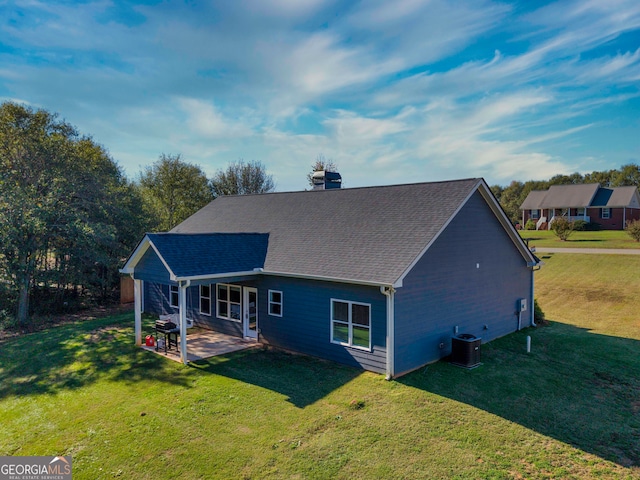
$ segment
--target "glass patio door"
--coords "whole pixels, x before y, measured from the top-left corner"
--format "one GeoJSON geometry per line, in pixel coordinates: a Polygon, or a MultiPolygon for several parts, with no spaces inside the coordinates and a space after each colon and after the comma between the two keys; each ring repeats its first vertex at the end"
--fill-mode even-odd
{"type": "Polygon", "coordinates": [[[246,337],[257,339],[258,317],[258,292],[256,288],[250,287],[244,287],[244,296],[243,307],[244,313],[243,317],[244,335],[246,337]]]}

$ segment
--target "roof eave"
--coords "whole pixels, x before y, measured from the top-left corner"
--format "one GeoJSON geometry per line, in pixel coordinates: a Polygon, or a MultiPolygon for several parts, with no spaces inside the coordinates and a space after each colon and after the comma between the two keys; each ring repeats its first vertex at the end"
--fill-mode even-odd
{"type": "Polygon", "coordinates": [[[135,268],[149,248],[152,248],[166,269],[172,281],[176,281],[177,277],[167,263],[159,251],[153,243],[148,234],[145,235],[120,271],[120,273],[131,275],[135,273],[135,268]]]}

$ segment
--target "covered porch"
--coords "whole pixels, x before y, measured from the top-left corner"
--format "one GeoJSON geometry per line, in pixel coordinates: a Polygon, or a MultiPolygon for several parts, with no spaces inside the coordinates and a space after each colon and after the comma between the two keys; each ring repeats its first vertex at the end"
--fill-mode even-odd
{"type": "MultiPolygon", "coordinates": [[[[127,261],[121,273],[132,275],[134,286],[135,339],[137,345],[143,346],[142,321],[143,312],[172,317],[170,335],[163,335],[163,340],[171,340],[172,353],[183,363],[255,345],[258,337],[257,318],[258,291],[255,278],[262,273],[268,242],[268,234],[168,234],[147,234],[127,261]],[[147,308],[149,289],[154,286],[160,304],[151,309],[147,308]],[[195,324],[208,326],[216,331],[203,331],[201,335],[191,335],[186,331],[195,324]]],[[[159,331],[157,324],[154,334],[159,331]]]]}
{"type": "MultiPolygon", "coordinates": [[[[255,340],[241,338],[206,329],[198,328],[188,332],[186,336],[187,354],[185,359],[189,362],[193,362],[245,349],[252,348],[259,345],[255,340]]],[[[156,346],[148,346],[141,344],[142,348],[148,351],[165,357],[176,362],[183,362],[183,358],[177,348],[173,347],[165,352],[163,348],[156,350],[156,346]]]]}

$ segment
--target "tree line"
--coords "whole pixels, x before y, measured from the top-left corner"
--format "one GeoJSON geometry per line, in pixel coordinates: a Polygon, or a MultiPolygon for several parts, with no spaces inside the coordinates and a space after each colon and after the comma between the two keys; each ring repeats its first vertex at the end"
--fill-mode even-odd
{"type": "MultiPolygon", "coordinates": [[[[101,304],[113,299],[119,284],[118,270],[146,231],[167,231],[220,195],[263,193],[275,190],[274,180],[261,162],[238,160],[209,178],[202,169],[183,160],[180,154],[161,154],[156,162],[144,168],[134,180],[129,180],[106,149],[55,114],[10,102],[0,104],[0,329],[4,324],[24,326],[30,318],[72,311],[89,303],[101,304]]],[[[640,185],[640,168],[633,163],[617,169],[587,174],[557,175],[546,181],[513,182],[506,187],[495,185],[491,189],[513,222],[520,221],[519,207],[531,190],[544,190],[553,185],[597,182],[606,186],[640,185]]],[[[336,171],[335,163],[320,153],[306,178],[311,187],[313,172],[319,170],[336,171]]]]}
{"type": "Polygon", "coordinates": [[[274,190],[274,181],[260,162],[235,162],[208,179],[201,168],[183,161],[180,155],[162,154],[154,164],[144,169],[135,180],[129,180],[105,148],[51,112],[9,102],[0,105],[0,327],[11,325],[24,327],[32,316],[39,317],[74,310],[89,303],[103,304],[115,296],[119,282],[118,269],[145,232],[169,230],[219,195],[261,193],[274,190]]]}
{"type": "Polygon", "coordinates": [[[514,180],[506,187],[495,185],[490,187],[492,191],[510,219],[514,224],[520,222],[522,217],[520,206],[532,190],[545,190],[554,185],[564,185],[598,183],[604,187],[633,186],[640,187],[640,165],[631,163],[622,166],[618,169],[614,169],[602,171],[595,171],[586,174],[574,173],[570,175],[556,175],[548,180],[538,181],[531,180],[524,182],[514,180]]]}

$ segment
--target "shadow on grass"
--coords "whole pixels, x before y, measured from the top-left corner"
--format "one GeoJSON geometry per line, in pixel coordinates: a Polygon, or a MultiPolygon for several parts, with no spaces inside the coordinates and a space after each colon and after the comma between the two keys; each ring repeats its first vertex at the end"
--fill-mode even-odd
{"type": "MultiPolygon", "coordinates": [[[[133,315],[128,313],[101,319],[83,321],[12,339],[0,343],[0,399],[13,395],[19,396],[45,394],[82,388],[101,380],[124,382],[156,381],[167,384],[190,387],[195,371],[212,373],[262,387],[282,394],[294,405],[301,408],[313,403],[361,374],[360,370],[309,357],[273,350],[254,348],[192,363],[190,369],[134,346],[133,315]]],[[[142,331],[151,331],[151,320],[145,319],[142,331]]]]}
{"type": "Polygon", "coordinates": [[[188,372],[154,355],[150,355],[133,344],[133,315],[128,313],[103,319],[90,320],[53,328],[46,331],[11,339],[0,344],[0,399],[14,394],[19,396],[58,392],[67,389],[76,389],[93,383],[99,379],[130,382],[136,382],[149,379],[186,386],[188,372]]]}
{"type": "Polygon", "coordinates": [[[302,355],[297,355],[275,349],[254,348],[189,364],[194,368],[204,372],[223,376],[270,390],[286,396],[288,401],[300,409],[314,403],[362,374],[362,370],[302,355]]]}
{"type": "Polygon", "coordinates": [[[400,383],[471,405],[626,467],[640,466],[640,344],[637,340],[599,335],[574,326],[554,322],[549,325],[516,333],[482,346],[483,365],[468,371],[441,361],[399,379],[400,383]],[[526,335],[532,336],[532,353],[526,354],[526,335]]]}

